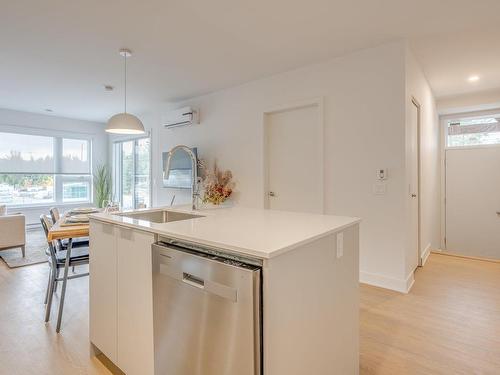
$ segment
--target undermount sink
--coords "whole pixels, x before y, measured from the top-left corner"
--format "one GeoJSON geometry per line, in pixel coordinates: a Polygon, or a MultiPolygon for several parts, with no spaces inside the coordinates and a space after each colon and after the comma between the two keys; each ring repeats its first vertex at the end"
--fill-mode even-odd
{"type": "Polygon", "coordinates": [[[161,210],[156,211],[138,212],[123,213],[119,216],[127,217],[139,220],[144,220],[156,223],[164,223],[176,221],[185,220],[196,218],[203,217],[202,215],[198,215],[180,212],[175,211],[161,210]]]}

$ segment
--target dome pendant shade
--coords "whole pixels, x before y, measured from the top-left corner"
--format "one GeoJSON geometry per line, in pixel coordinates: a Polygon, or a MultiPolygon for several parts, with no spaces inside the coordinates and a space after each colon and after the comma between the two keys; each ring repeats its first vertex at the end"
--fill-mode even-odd
{"type": "Polygon", "coordinates": [[[124,112],[115,115],[111,117],[108,121],[105,131],[109,133],[120,134],[141,134],[145,133],[144,125],[142,123],[139,118],[134,115],[127,113],[127,58],[131,56],[131,51],[127,49],[121,49],[120,54],[124,59],[124,112]]]}
{"type": "Polygon", "coordinates": [[[106,128],[106,132],[110,133],[119,134],[141,134],[145,133],[144,126],[138,117],[128,113],[121,113],[113,116],[109,119],[106,128]]]}

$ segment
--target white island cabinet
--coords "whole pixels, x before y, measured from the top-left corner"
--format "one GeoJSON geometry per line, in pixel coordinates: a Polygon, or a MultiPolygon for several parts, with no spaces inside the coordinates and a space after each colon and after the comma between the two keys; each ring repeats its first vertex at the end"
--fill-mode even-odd
{"type": "Polygon", "coordinates": [[[90,221],[90,228],[91,238],[89,251],[91,255],[90,260],[89,269],[92,276],[89,281],[89,319],[90,341],[113,362],[117,364],[117,265],[115,229],[115,225],[94,221],[90,221]]]}
{"type": "MultiPolygon", "coordinates": [[[[359,219],[344,217],[234,208],[193,212],[182,208],[169,208],[111,215],[107,214],[95,214],[91,216],[90,242],[90,340],[94,349],[102,352],[127,375],[165,375],[155,368],[155,354],[169,357],[169,353],[155,353],[153,301],[153,262],[152,243],[168,239],[213,248],[229,255],[257,260],[262,268],[261,295],[262,368],[254,375],[355,375],[359,373],[359,219]]],[[[231,361],[231,348],[227,348],[228,361],[231,361]]],[[[173,337],[183,333],[175,331],[173,337]]]]}
{"type": "Polygon", "coordinates": [[[154,234],[129,228],[99,222],[92,220],[90,226],[90,271],[92,275],[90,279],[90,339],[92,344],[128,375],[153,374],[154,353],[153,346],[152,275],[151,246],[155,239],[154,234]]]}

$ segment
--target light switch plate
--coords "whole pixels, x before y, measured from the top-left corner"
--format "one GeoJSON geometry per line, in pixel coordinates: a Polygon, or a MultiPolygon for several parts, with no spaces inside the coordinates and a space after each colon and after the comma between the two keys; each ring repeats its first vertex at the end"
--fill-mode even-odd
{"type": "Polygon", "coordinates": [[[344,246],[344,239],[343,232],[339,232],[338,234],[337,232],[337,239],[336,254],[337,258],[341,258],[343,256],[344,246]]]}
{"type": "Polygon", "coordinates": [[[386,184],[384,183],[377,183],[373,185],[373,194],[378,195],[385,195],[387,190],[386,184]]]}

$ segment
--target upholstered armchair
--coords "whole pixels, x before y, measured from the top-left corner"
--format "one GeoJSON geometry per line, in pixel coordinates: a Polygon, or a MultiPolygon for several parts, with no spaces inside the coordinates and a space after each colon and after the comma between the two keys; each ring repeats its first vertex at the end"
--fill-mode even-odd
{"type": "Polygon", "coordinates": [[[20,247],[22,252],[22,256],[25,257],[25,244],[26,240],[25,229],[25,216],[21,214],[9,214],[0,216],[0,250],[3,250],[13,248],[20,247]]]}

